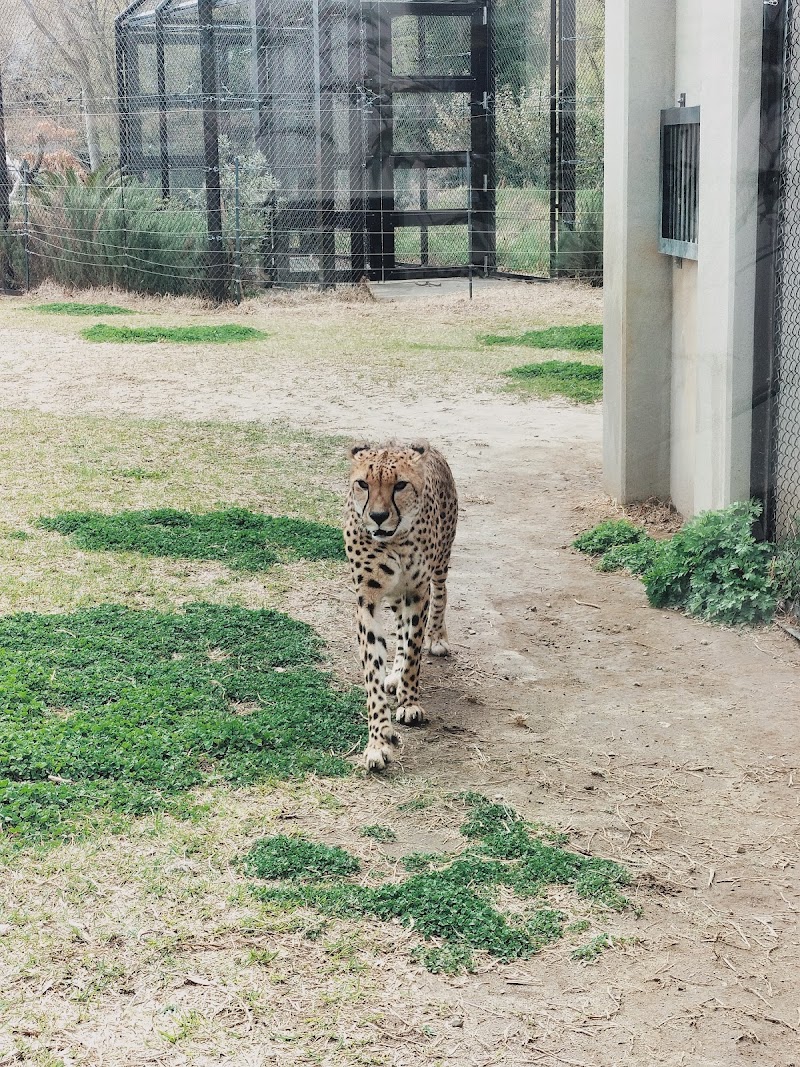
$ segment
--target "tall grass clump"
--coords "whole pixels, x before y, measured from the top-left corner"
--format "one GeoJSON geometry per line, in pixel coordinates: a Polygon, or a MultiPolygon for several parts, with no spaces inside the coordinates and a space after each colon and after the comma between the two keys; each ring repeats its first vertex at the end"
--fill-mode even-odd
{"type": "Polygon", "coordinates": [[[157,190],[148,188],[135,178],[122,178],[107,167],[82,180],[72,171],[65,175],[45,174],[31,190],[30,227],[34,285],[49,279],[71,288],[106,286],[153,294],[178,295],[193,293],[202,285],[207,241],[205,219],[199,211],[163,201],[157,190]]]}

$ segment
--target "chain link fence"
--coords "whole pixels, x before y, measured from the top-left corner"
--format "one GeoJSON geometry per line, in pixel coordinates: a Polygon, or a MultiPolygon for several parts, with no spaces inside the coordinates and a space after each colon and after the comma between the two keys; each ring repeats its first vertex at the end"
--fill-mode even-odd
{"type": "Polygon", "coordinates": [[[10,6],[2,55],[9,203],[4,243],[6,284],[35,285],[49,278],[73,287],[105,285],[159,293],[209,292],[219,300],[271,285],[330,284],[380,278],[495,272],[528,276],[573,275],[599,281],[602,269],[602,111],[604,0],[375,0],[137,0],[124,9],[112,0],[56,4],[49,22],[31,20],[29,0],[5,0],[10,6]],[[60,31],[70,42],[67,53],[56,38],[60,31]]]}
{"type": "Polygon", "coordinates": [[[800,372],[800,219],[800,3],[789,5],[785,66],[781,193],[778,227],[776,346],[777,399],[775,404],[774,457],[775,532],[780,540],[800,537],[800,372]]]}

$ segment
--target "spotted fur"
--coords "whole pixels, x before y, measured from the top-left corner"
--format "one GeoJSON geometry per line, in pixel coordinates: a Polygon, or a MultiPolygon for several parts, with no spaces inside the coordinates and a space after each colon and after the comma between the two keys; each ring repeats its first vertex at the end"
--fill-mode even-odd
{"type": "Polygon", "coordinates": [[[410,445],[354,446],[351,451],[352,465],[344,531],[347,552],[357,593],[359,644],[368,702],[369,738],[364,760],[368,769],[383,769],[391,759],[399,739],[392,726],[387,692],[397,693],[396,722],[412,725],[424,722],[424,712],[419,702],[419,673],[423,648],[440,657],[449,653],[445,617],[447,597],[446,584],[458,513],[457,493],[450,468],[442,455],[424,443],[410,445]],[[388,674],[388,653],[381,608],[386,602],[395,614],[397,645],[392,670],[388,674]]]}

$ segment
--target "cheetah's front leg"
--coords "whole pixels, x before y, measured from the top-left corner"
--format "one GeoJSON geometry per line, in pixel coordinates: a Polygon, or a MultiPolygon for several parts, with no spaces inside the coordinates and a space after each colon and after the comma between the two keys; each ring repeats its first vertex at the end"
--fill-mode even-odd
{"type": "Polygon", "coordinates": [[[400,609],[404,640],[405,656],[400,680],[397,691],[398,705],[395,718],[398,722],[410,725],[418,725],[424,721],[424,711],[419,702],[419,672],[430,603],[429,584],[424,585],[413,593],[407,594],[400,609]]]}
{"type": "Polygon", "coordinates": [[[405,660],[405,631],[402,620],[402,599],[394,601],[390,605],[394,618],[396,649],[395,657],[391,672],[384,679],[384,688],[387,693],[395,693],[401,677],[405,660]]]}
{"type": "Polygon", "coordinates": [[[386,668],[387,646],[382,627],[379,603],[360,596],[358,610],[359,645],[368,704],[368,715],[369,741],[364,755],[366,768],[370,770],[382,770],[393,757],[393,750],[399,740],[392,726],[389,706],[383,684],[386,668]]]}

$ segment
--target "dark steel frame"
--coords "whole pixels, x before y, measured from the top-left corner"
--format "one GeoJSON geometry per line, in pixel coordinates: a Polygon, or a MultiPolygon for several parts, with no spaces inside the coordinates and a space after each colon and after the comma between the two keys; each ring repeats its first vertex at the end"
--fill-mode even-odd
{"type": "Polygon", "coordinates": [[[577,0],[550,0],[550,246],[551,276],[558,276],[557,259],[560,228],[574,229],[576,218],[577,139],[576,104],[577,71],[576,66],[577,22],[577,0]]]}
{"type": "Polygon", "coordinates": [[[764,5],[762,56],[761,135],[758,195],[758,217],[752,413],[751,496],[762,502],[761,535],[770,538],[775,536],[776,501],[775,496],[775,418],[779,384],[778,369],[779,291],[780,215],[783,173],[783,137],[789,0],[764,5]]]}
{"type": "MultiPolygon", "coordinates": [[[[493,273],[496,269],[496,233],[493,0],[386,0],[380,3],[347,0],[347,72],[350,102],[349,131],[350,202],[346,210],[337,209],[331,195],[334,165],[322,146],[330,139],[332,82],[331,33],[324,0],[316,0],[316,79],[319,93],[318,172],[314,199],[303,197],[279,208],[272,221],[275,240],[264,256],[274,280],[329,285],[363,278],[407,278],[493,273]],[[464,167],[468,153],[392,152],[392,100],[394,95],[434,91],[470,93],[469,204],[459,211],[428,208],[427,171],[439,167],[464,167]],[[391,70],[391,23],[394,16],[410,15],[468,14],[471,18],[471,60],[469,76],[448,78],[395,77],[391,70]],[[468,262],[460,266],[432,267],[429,260],[428,227],[466,224],[469,234],[468,262]],[[420,211],[395,211],[393,170],[405,167],[421,169],[420,211]],[[319,268],[306,273],[290,271],[288,237],[297,232],[319,255],[319,268]],[[397,262],[394,231],[404,226],[421,228],[420,264],[397,262]],[[337,261],[336,234],[350,234],[348,270],[337,261]]],[[[158,173],[163,197],[170,196],[172,167],[203,169],[206,175],[210,289],[221,294],[225,272],[219,187],[216,66],[219,59],[214,50],[213,0],[197,0],[198,23],[167,26],[170,12],[178,0],[161,0],[133,32],[127,30],[147,0],[134,0],[115,22],[120,122],[120,163],[123,174],[158,173]],[[169,42],[197,42],[201,50],[201,89],[186,96],[169,96],[164,57],[169,42]],[[203,153],[170,153],[166,110],[174,103],[203,112],[203,153]],[[156,46],[156,93],[141,93],[138,42],[156,46]],[[141,110],[158,111],[158,153],[143,152],[141,110]]],[[[555,274],[560,229],[574,227],[576,212],[576,0],[551,0],[551,191],[550,214],[551,276],[555,274]]],[[[226,39],[237,33],[256,43],[252,89],[241,105],[259,109],[258,142],[268,147],[273,103],[263,57],[272,27],[270,0],[252,0],[251,23],[224,23],[226,39]]],[[[504,272],[502,276],[537,281],[546,279],[531,275],[504,272]]],[[[420,20],[420,42],[424,49],[424,28],[420,20]]]]}
{"type": "Polygon", "coordinates": [[[671,229],[674,219],[672,212],[677,208],[679,213],[686,210],[684,202],[673,204],[667,193],[678,186],[681,193],[686,192],[692,201],[695,215],[691,229],[697,232],[698,220],[697,216],[699,145],[701,118],[700,106],[687,107],[683,105],[661,111],[660,132],[659,202],[660,210],[659,252],[681,259],[698,260],[698,240],[688,241],[664,236],[665,228],[671,229]],[[675,169],[675,160],[668,155],[665,130],[671,127],[697,127],[697,138],[692,146],[693,150],[687,158],[682,148],[679,152],[678,168],[680,173],[676,184],[672,179],[675,169]]]}
{"type": "Polygon", "coordinates": [[[368,155],[367,159],[366,224],[369,255],[368,277],[377,280],[399,280],[423,277],[460,277],[477,271],[486,276],[496,267],[494,165],[492,30],[492,0],[387,0],[365,7],[365,87],[372,104],[367,125],[368,155]],[[470,17],[470,75],[451,77],[398,76],[392,72],[392,19],[408,15],[421,17],[466,15],[470,17]],[[393,95],[431,92],[470,93],[470,146],[466,151],[422,152],[395,152],[393,146],[393,95]],[[428,169],[466,167],[470,175],[469,202],[463,209],[431,209],[421,204],[420,210],[395,210],[394,175],[397,168],[419,168],[425,176],[428,169]],[[457,266],[432,267],[428,260],[427,233],[430,226],[468,226],[468,263],[457,266]],[[421,233],[421,262],[417,265],[398,262],[395,250],[395,229],[419,226],[421,233]]]}

